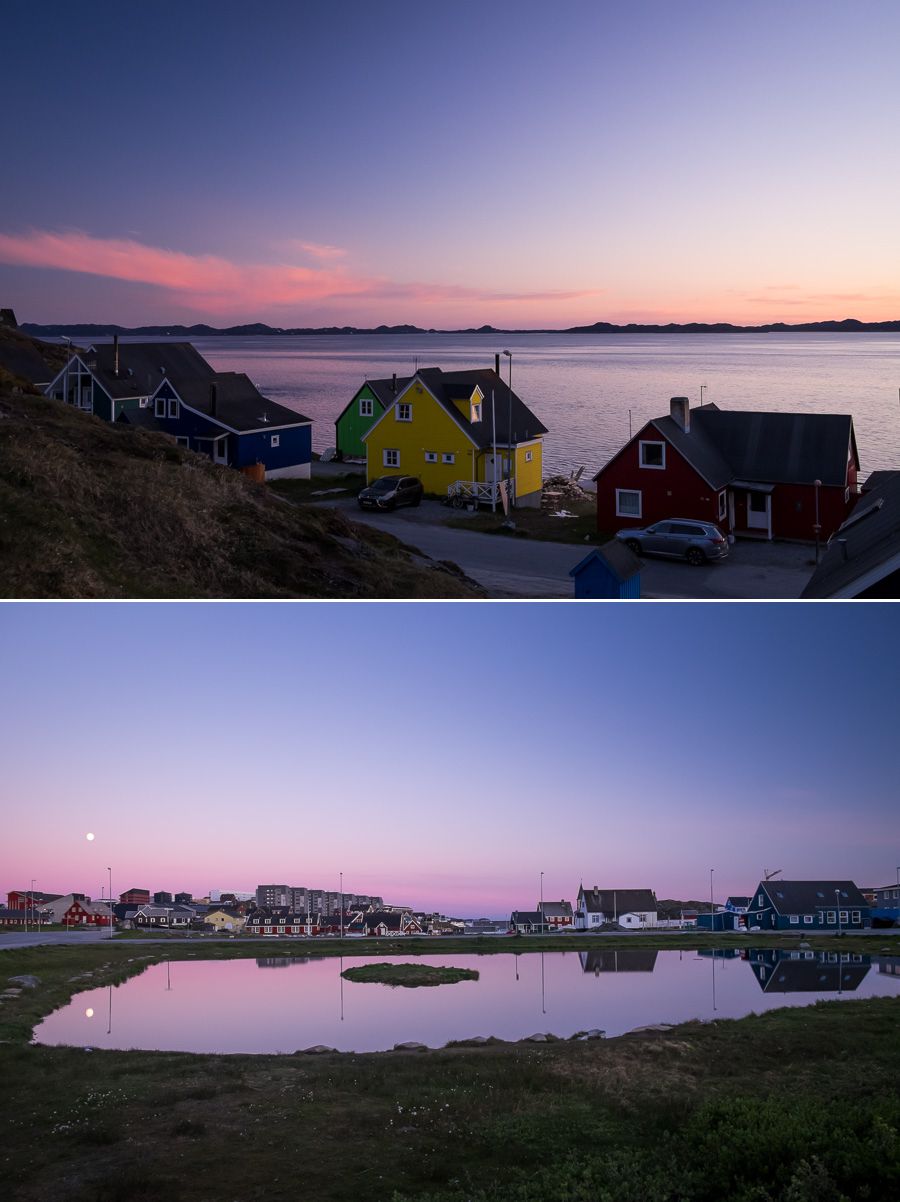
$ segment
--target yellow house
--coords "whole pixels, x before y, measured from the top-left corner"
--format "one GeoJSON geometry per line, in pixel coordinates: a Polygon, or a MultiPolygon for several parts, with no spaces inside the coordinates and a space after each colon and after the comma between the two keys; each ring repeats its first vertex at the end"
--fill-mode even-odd
{"type": "Polygon", "coordinates": [[[242,930],[247,919],[235,911],[219,909],[208,912],[204,919],[205,923],[214,927],[216,931],[231,931],[236,932],[242,930]]]}
{"type": "Polygon", "coordinates": [[[385,475],[409,474],[420,478],[426,491],[439,495],[476,496],[484,502],[499,498],[507,479],[515,506],[540,505],[542,478],[542,437],[548,430],[492,369],[445,372],[438,368],[420,369],[363,437],[367,453],[367,483],[385,475]]]}

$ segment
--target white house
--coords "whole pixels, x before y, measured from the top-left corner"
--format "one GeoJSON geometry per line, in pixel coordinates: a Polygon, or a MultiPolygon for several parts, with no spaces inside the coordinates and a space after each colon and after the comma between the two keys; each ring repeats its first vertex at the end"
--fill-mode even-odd
{"type": "Polygon", "coordinates": [[[656,893],[648,889],[601,889],[599,885],[587,890],[580,884],[575,909],[575,928],[581,930],[595,929],[606,923],[614,922],[625,928],[641,929],[658,926],[656,893]]]}

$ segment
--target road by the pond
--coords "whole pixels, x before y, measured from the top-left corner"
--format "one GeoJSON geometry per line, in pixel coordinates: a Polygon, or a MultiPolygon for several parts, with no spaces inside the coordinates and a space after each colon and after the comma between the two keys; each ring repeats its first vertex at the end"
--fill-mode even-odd
{"type": "MultiPolygon", "coordinates": [[[[433,501],[426,501],[419,507],[384,513],[360,510],[353,498],[326,501],[352,519],[391,534],[433,559],[452,561],[485,589],[490,598],[573,598],[573,583],[568,573],[589,550],[586,546],[476,532],[445,525],[448,518],[458,515],[433,501]]],[[[681,562],[646,559],[641,575],[642,596],[649,599],[731,600],[788,599],[798,598],[813,569],[812,552],[808,547],[793,544],[740,541],[733,547],[728,561],[695,568],[681,562]]]]}

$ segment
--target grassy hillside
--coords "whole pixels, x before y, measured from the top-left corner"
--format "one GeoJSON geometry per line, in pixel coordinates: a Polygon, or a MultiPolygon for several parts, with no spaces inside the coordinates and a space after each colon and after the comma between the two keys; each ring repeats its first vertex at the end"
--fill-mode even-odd
{"type": "Polygon", "coordinates": [[[352,524],[338,514],[295,507],[269,490],[178,446],[162,435],[109,424],[31,392],[8,376],[0,380],[0,596],[7,598],[476,598],[482,592],[452,565],[440,565],[409,551],[392,537],[352,524]]]}

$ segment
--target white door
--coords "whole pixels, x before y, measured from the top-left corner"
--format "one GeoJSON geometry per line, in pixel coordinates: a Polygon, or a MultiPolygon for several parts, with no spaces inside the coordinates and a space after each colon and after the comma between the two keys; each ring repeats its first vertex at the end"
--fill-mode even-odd
{"type": "Polygon", "coordinates": [[[498,452],[496,459],[496,478],[494,465],[495,459],[494,455],[489,453],[485,457],[485,474],[484,479],[486,483],[494,483],[506,478],[509,468],[509,457],[498,452]]]}
{"type": "Polygon", "coordinates": [[[747,492],[747,523],[748,529],[760,529],[769,533],[770,511],[770,505],[771,499],[769,494],[754,492],[747,492]]]}

